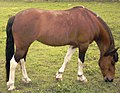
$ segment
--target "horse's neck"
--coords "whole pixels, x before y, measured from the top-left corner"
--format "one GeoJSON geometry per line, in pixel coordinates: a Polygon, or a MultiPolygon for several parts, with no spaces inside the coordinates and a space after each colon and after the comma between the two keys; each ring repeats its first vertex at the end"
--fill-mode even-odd
{"type": "Polygon", "coordinates": [[[99,46],[101,56],[102,56],[106,53],[110,46],[110,41],[108,36],[101,35],[96,42],[97,42],[98,48],[99,46]]]}
{"type": "Polygon", "coordinates": [[[110,29],[104,21],[100,18],[100,20],[99,18],[100,22],[102,25],[100,28],[100,34],[98,40],[96,41],[100,50],[100,52],[101,56],[102,56],[109,51],[113,49],[114,49],[114,40],[111,32],[110,29]]]}

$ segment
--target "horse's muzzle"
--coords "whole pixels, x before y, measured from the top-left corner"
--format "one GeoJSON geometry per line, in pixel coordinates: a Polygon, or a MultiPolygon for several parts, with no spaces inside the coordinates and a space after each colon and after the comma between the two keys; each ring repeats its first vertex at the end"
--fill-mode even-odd
{"type": "Polygon", "coordinates": [[[105,82],[113,82],[113,78],[104,77],[105,82]]]}

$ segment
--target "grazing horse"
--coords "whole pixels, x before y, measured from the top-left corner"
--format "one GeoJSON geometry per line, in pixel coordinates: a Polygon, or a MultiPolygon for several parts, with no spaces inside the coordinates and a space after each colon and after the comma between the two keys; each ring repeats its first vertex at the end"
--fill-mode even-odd
{"type": "Polygon", "coordinates": [[[14,16],[11,17],[8,22],[6,30],[7,35],[6,46],[6,73],[8,90],[12,90],[16,87],[14,87],[15,72],[16,66],[20,63],[22,70],[23,77],[22,80],[26,83],[28,83],[32,80],[28,77],[27,72],[25,66],[26,56],[29,48],[31,44],[32,43],[36,40],[43,43],[44,44],[52,46],[61,46],[70,45],[70,46],[64,59],[64,63],[56,74],[56,78],[57,80],[61,80],[62,79],[62,75],[65,69],[66,65],[77,48],[79,49],[78,64],[78,73],[77,78],[79,81],[86,82],[87,80],[83,73],[83,66],[85,54],[88,48],[89,44],[90,44],[94,41],[96,42],[99,48],[100,52],[100,57],[99,62],[98,62],[105,81],[108,82],[112,82],[114,78],[115,72],[115,64],[118,60],[118,54],[117,52],[118,48],[115,48],[114,40],[111,31],[105,22],[98,16],[95,13],[88,9],[81,6],[77,6],[67,10],[49,10],[29,9],[25,10],[18,13],[14,16]],[[14,43],[16,48],[14,50],[14,43]]]}

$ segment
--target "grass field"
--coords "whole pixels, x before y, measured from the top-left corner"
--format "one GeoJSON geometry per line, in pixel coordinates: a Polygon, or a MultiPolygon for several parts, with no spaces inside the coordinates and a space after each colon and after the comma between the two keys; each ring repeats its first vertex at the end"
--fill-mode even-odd
{"type": "MultiPolygon", "coordinates": [[[[58,70],[61,66],[63,62],[63,59],[66,53],[68,46],[60,47],[52,47],[44,45],[38,42],[34,42],[31,46],[28,53],[27,60],[27,68],[28,74],[32,81],[30,84],[24,84],[21,80],[22,75],[21,74],[20,68],[18,65],[16,72],[16,81],[15,85],[17,88],[11,93],[120,93],[120,60],[116,65],[116,74],[114,82],[110,83],[103,82],[103,78],[98,65],[99,53],[97,46],[94,42],[90,45],[86,55],[84,73],[88,80],[88,83],[84,84],[76,80],[77,74],[77,63],[78,51],[76,51],[68,65],[65,72],[63,76],[64,78],[62,82],[57,82],[55,79],[55,75],[58,70]]],[[[51,9],[55,10],[60,9],[58,10],[66,9],[78,5],[83,5],[88,8],[92,10],[101,16],[107,23],[110,27],[114,36],[116,46],[120,46],[120,3],[112,3],[82,2],[52,2],[47,2],[49,3],[43,2],[36,2],[32,3],[22,2],[4,2],[0,1],[0,93],[7,93],[7,89],[5,79],[5,41],[6,37],[5,30],[6,24],[9,17],[24,9],[30,8],[51,9]]],[[[118,52],[120,55],[120,50],[118,52]]]]}

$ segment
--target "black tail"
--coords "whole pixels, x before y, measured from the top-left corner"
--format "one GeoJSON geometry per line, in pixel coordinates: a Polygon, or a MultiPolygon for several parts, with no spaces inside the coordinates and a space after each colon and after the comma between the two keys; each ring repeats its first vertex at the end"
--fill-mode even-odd
{"type": "Polygon", "coordinates": [[[14,41],[12,31],[12,27],[15,17],[14,15],[13,17],[9,18],[6,29],[7,38],[6,41],[6,81],[10,80],[9,79],[10,65],[10,61],[12,58],[14,54],[14,41]]]}

